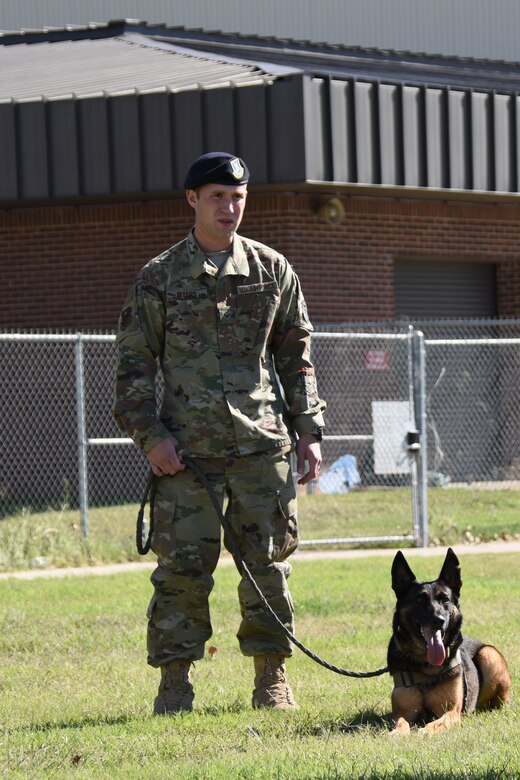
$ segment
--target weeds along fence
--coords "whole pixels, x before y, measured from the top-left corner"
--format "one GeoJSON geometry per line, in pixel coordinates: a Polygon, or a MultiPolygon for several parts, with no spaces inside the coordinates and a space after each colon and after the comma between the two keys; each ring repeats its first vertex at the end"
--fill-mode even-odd
{"type": "MultiPolygon", "coordinates": [[[[477,483],[488,487],[520,483],[520,422],[518,412],[518,388],[520,384],[520,320],[503,320],[375,324],[322,326],[313,336],[313,358],[318,372],[321,394],[328,402],[326,435],[323,443],[324,469],[312,491],[337,495],[354,490],[397,490],[402,504],[402,521],[377,536],[320,540],[320,544],[411,540],[417,545],[428,544],[427,486],[477,483]]],[[[113,389],[116,356],[114,334],[1,333],[0,354],[3,368],[0,379],[0,516],[63,507],[78,508],[84,532],[88,532],[88,507],[134,503],[141,498],[148,467],[142,454],[121,436],[112,419],[113,389]]],[[[303,545],[317,542],[304,539],[303,545]]]]}

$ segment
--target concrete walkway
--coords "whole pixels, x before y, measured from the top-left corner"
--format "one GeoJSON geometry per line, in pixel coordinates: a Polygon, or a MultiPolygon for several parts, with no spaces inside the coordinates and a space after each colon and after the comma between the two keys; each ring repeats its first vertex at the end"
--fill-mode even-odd
{"type": "MultiPolygon", "coordinates": [[[[74,577],[79,576],[105,576],[123,572],[150,571],[155,567],[154,559],[135,562],[85,567],[48,569],[38,569],[0,573],[0,581],[11,578],[23,580],[31,580],[41,578],[74,577]]],[[[291,561],[296,562],[308,560],[343,559],[349,559],[371,557],[394,557],[397,548],[390,549],[360,549],[299,551],[292,556],[291,561]]],[[[501,541],[473,545],[469,544],[452,545],[455,552],[462,560],[465,555],[478,554],[520,553],[520,540],[507,542],[501,541]]],[[[421,557],[444,556],[446,547],[428,547],[426,548],[412,548],[404,550],[407,557],[421,557]]],[[[228,565],[232,563],[232,558],[226,554],[221,557],[219,565],[228,565]]]]}

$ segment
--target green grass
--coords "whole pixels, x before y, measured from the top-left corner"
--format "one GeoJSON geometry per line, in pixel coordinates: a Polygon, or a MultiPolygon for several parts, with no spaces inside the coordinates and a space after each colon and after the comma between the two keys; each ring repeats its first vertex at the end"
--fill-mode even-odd
{"type": "MultiPolygon", "coordinates": [[[[80,527],[79,511],[67,509],[36,513],[27,509],[16,515],[0,520],[0,572],[19,569],[86,565],[134,560],[138,557],[135,547],[135,526],[137,506],[91,508],[88,515],[89,535],[85,538],[80,527]]],[[[411,534],[412,528],[411,491],[404,488],[389,489],[367,489],[344,495],[304,495],[299,502],[301,537],[305,540],[330,538],[411,534]]],[[[446,490],[439,488],[429,490],[430,544],[442,546],[467,541],[484,541],[501,538],[520,538],[520,491],[505,490],[491,491],[460,488],[446,490]]]]}
{"type": "MultiPolygon", "coordinates": [[[[377,780],[439,780],[489,778],[507,780],[520,777],[519,711],[516,702],[504,711],[467,716],[459,728],[431,738],[389,736],[391,679],[386,675],[369,680],[351,680],[316,665],[297,649],[288,663],[289,678],[301,709],[293,713],[251,710],[252,662],[240,656],[234,635],[238,626],[237,574],[233,566],[219,566],[212,598],[213,643],[218,653],[195,664],[195,712],[175,718],[153,718],[150,712],[159,674],[145,664],[145,610],[151,591],[147,572],[25,581],[12,578],[0,581],[0,666],[0,776],[8,778],[99,778],[201,780],[377,780]]],[[[328,661],[358,671],[384,667],[394,601],[390,586],[390,557],[315,561],[296,560],[291,581],[299,638],[328,661]]],[[[519,553],[462,555],[463,581],[462,603],[467,634],[495,643],[507,657],[513,677],[513,698],[520,678],[520,602],[519,553]]],[[[443,555],[410,561],[418,577],[430,579],[438,575],[443,555]]]]}
{"type": "MultiPolygon", "coordinates": [[[[315,495],[305,496],[300,499],[300,519],[303,538],[310,539],[405,534],[412,532],[411,490],[404,488],[367,489],[344,495],[315,495]]],[[[446,490],[437,488],[428,490],[428,509],[430,540],[432,544],[444,546],[450,543],[469,541],[487,541],[500,538],[507,539],[520,536],[520,491],[506,490],[491,491],[479,489],[454,488],[446,490]]]]}

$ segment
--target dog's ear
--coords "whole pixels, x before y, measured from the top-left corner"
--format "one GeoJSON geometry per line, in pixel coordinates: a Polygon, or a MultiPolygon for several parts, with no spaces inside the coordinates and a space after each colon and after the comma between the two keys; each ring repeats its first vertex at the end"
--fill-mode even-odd
{"type": "Polygon", "coordinates": [[[455,553],[452,548],[448,548],[444,562],[438,579],[445,583],[458,597],[462,586],[460,563],[455,553]]]}
{"type": "Polygon", "coordinates": [[[392,587],[395,593],[398,598],[402,596],[416,579],[414,574],[404,556],[402,552],[398,551],[394,559],[391,570],[392,580],[392,587]]]}

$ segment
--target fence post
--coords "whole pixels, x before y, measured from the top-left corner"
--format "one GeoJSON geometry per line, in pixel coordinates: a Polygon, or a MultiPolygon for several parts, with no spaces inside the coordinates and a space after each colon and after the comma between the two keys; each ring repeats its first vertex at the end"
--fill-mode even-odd
{"type": "Polygon", "coordinates": [[[418,498],[419,512],[419,545],[426,548],[429,543],[427,494],[427,427],[426,404],[426,371],[424,334],[420,331],[414,329],[413,336],[414,386],[415,414],[420,440],[420,448],[418,452],[417,459],[418,498]]]}
{"type": "MultiPolygon", "coordinates": [[[[418,486],[418,451],[414,448],[408,448],[412,494],[413,536],[415,545],[420,545],[422,536],[421,532],[420,509],[418,486]]],[[[412,325],[409,326],[407,345],[408,361],[409,406],[410,408],[410,429],[417,428],[416,412],[415,407],[415,375],[414,352],[414,329],[412,325]]]]}
{"type": "Polygon", "coordinates": [[[83,352],[83,336],[78,332],[75,347],[76,383],[77,421],[78,453],[78,464],[79,472],[78,476],[81,523],[82,532],[84,536],[88,536],[88,485],[87,462],[87,444],[85,414],[85,398],[84,375],[83,352]]]}

